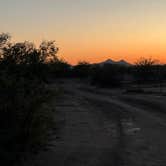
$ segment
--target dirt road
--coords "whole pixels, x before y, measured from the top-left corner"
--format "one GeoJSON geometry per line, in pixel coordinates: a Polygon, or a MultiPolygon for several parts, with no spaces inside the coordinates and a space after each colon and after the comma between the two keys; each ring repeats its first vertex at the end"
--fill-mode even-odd
{"type": "Polygon", "coordinates": [[[31,165],[40,166],[120,166],[166,166],[166,115],[165,97],[156,96],[134,95],[124,94],[116,90],[113,91],[107,90],[102,91],[77,82],[67,81],[59,85],[64,89],[64,96],[56,102],[56,112],[55,119],[61,124],[57,133],[58,137],[53,144],[56,145],[48,151],[41,153],[31,165]]]}

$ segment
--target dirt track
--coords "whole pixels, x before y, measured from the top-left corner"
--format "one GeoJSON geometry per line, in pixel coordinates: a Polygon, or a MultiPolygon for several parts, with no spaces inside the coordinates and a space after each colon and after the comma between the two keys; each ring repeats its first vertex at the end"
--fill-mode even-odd
{"type": "Polygon", "coordinates": [[[166,162],[166,111],[165,97],[136,95],[122,94],[119,90],[117,93],[110,90],[106,93],[102,91],[91,88],[83,84],[68,81],[60,85],[64,88],[64,96],[57,102],[56,107],[57,113],[56,118],[57,122],[61,122],[60,129],[58,132],[58,138],[54,143],[56,146],[49,151],[41,153],[33,164],[36,166],[55,166],[53,165],[62,166],[119,166],[123,165],[130,166],[142,166],[146,165],[151,166],[165,166],[166,162]]]}

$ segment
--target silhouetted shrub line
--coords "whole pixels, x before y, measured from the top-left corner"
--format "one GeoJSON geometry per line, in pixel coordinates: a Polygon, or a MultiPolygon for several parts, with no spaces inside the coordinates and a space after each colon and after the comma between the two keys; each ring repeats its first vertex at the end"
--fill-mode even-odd
{"type": "Polygon", "coordinates": [[[92,85],[101,87],[106,88],[117,88],[122,87],[127,89],[126,92],[128,92],[133,93],[131,92],[140,93],[145,93],[142,91],[144,91],[141,85],[145,85],[150,86],[153,84],[159,88],[160,94],[162,91],[163,87],[166,80],[166,65],[161,65],[157,63],[158,62],[150,58],[148,59],[144,58],[140,58],[135,64],[136,65],[132,65],[126,66],[127,65],[107,64],[90,64],[86,62],[81,62],[72,68],[72,74],[74,77],[88,80],[91,84],[92,85]],[[137,87],[133,87],[133,85],[137,85],[137,87]]]}
{"type": "Polygon", "coordinates": [[[30,155],[39,151],[46,146],[51,130],[55,126],[54,113],[54,109],[47,104],[51,97],[55,96],[59,93],[57,89],[55,93],[47,88],[46,84],[52,79],[53,75],[56,77],[56,72],[59,77],[63,77],[66,73],[66,69],[69,65],[65,62],[58,59],[56,55],[59,49],[55,46],[54,41],[45,41],[40,44],[39,48],[36,48],[34,44],[29,42],[15,43],[11,43],[10,39],[10,35],[4,33],[0,35],[0,106],[1,104],[0,110],[1,114],[0,119],[0,165],[19,165],[21,160],[26,158],[30,155]]]}

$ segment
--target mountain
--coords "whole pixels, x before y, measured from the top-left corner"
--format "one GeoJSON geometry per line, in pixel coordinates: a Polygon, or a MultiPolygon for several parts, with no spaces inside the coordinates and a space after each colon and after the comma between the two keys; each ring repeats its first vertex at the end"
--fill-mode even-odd
{"type": "Polygon", "coordinates": [[[102,66],[106,64],[120,65],[125,66],[131,66],[131,64],[124,60],[116,61],[111,60],[113,59],[109,59],[103,62],[99,63],[99,65],[103,65],[102,66]]]}

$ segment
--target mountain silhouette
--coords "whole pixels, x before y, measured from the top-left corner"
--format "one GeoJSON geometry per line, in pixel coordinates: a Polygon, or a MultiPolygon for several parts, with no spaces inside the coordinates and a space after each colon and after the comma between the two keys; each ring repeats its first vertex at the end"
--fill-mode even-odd
{"type": "Polygon", "coordinates": [[[111,59],[107,59],[107,60],[99,63],[99,65],[103,65],[102,66],[106,64],[119,65],[127,66],[131,66],[131,64],[124,60],[123,59],[119,61],[115,61],[111,59]]]}

